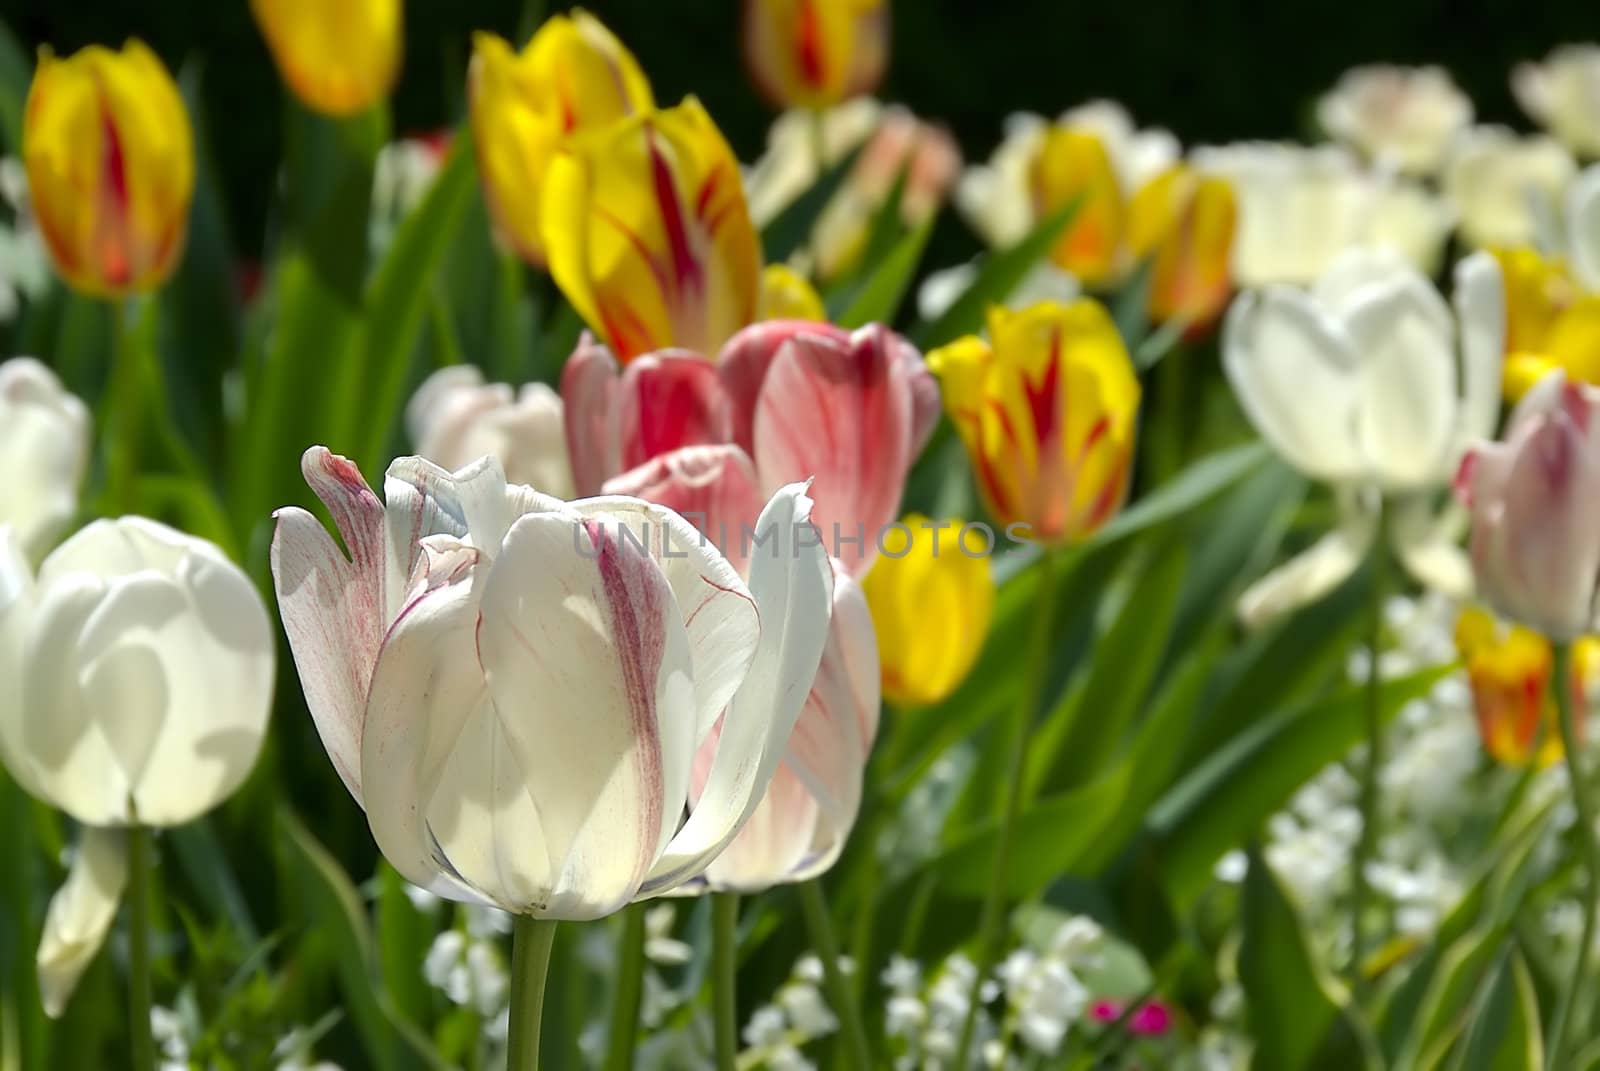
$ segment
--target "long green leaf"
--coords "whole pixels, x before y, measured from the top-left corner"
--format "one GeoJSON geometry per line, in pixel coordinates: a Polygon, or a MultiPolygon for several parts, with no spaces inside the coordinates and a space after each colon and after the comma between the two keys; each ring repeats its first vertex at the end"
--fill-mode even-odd
{"type": "Polygon", "coordinates": [[[923,250],[932,231],[933,220],[906,233],[857,285],[844,292],[830,309],[835,322],[846,328],[855,328],[871,323],[894,323],[901,300],[915,275],[923,250]]]}
{"type": "Polygon", "coordinates": [[[365,471],[375,473],[384,465],[396,414],[401,410],[414,373],[413,353],[425,322],[430,288],[477,185],[470,132],[464,129],[455,135],[448,158],[422,203],[404,220],[368,291],[364,308],[366,327],[359,357],[341,382],[340,417],[365,471]]]}
{"type": "Polygon", "coordinates": [[[953,303],[936,319],[915,329],[912,335],[914,341],[925,350],[977,331],[982,327],[986,309],[993,304],[1002,304],[1035,265],[1045,257],[1078,212],[1079,202],[1074,200],[1044,219],[1025,237],[1009,248],[989,254],[984,258],[973,281],[953,303]]]}
{"type": "Polygon", "coordinates": [[[776,216],[762,229],[761,239],[765,260],[770,263],[785,261],[808,240],[820,215],[853,167],[859,150],[850,153],[825,171],[819,180],[776,216]]]}

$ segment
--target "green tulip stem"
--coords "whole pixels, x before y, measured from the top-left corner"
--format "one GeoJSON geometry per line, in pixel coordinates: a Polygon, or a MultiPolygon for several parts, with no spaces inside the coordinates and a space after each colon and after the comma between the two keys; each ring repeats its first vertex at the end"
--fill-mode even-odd
{"type": "Polygon", "coordinates": [[[645,957],[647,903],[630,905],[623,913],[623,928],[620,940],[617,977],[612,1010],[605,1071],[632,1071],[634,1066],[645,957]]]}
{"type": "Polygon", "coordinates": [[[739,906],[738,895],[731,893],[718,893],[711,896],[712,926],[712,990],[716,1063],[717,1071],[736,1071],[738,1047],[737,992],[737,926],[739,906]]]}
{"type": "Polygon", "coordinates": [[[507,1071],[536,1071],[539,1067],[541,1024],[547,976],[557,922],[519,915],[515,918],[512,939],[512,959],[507,1071]]]}
{"type": "Polygon", "coordinates": [[[1363,924],[1370,893],[1366,872],[1379,841],[1379,779],[1384,759],[1383,747],[1381,650],[1386,576],[1387,534],[1380,500],[1372,553],[1367,645],[1369,655],[1364,705],[1367,754],[1361,776],[1359,798],[1361,830],[1352,858],[1350,907],[1351,947],[1349,970],[1352,993],[1363,997],[1367,990],[1365,968],[1366,952],[1363,924]]]}
{"type": "Polygon", "coordinates": [[[840,1022],[851,1064],[859,1071],[871,1071],[873,1065],[865,1031],[852,987],[840,966],[840,949],[822,887],[819,878],[800,883],[798,890],[812,945],[823,965],[825,985],[840,1022]]]}
{"type": "Polygon", "coordinates": [[[1551,1024],[1546,1053],[1546,1068],[1552,1070],[1573,1065],[1562,1062],[1567,1049],[1577,997],[1586,980],[1594,941],[1597,909],[1600,905],[1600,848],[1595,837],[1595,813],[1589,785],[1582,769],[1581,745],[1574,724],[1571,647],[1567,642],[1553,644],[1552,678],[1549,685],[1556,697],[1559,729],[1577,817],[1577,835],[1586,872],[1586,887],[1583,902],[1583,924],[1570,983],[1563,989],[1551,1024]]]}
{"type": "Polygon", "coordinates": [[[156,1066],[151,1017],[152,1001],[149,905],[149,887],[153,850],[152,834],[146,827],[135,825],[127,830],[128,897],[128,976],[131,1065],[134,1071],[154,1071],[156,1066]]]}

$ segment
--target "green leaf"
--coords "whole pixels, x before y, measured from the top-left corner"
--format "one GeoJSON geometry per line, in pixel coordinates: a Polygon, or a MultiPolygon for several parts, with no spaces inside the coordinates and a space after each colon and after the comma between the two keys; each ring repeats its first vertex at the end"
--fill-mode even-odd
{"type": "Polygon", "coordinates": [[[1505,945],[1506,929],[1502,926],[1483,926],[1463,936],[1450,945],[1433,976],[1419,1009],[1408,1043],[1394,1062],[1400,1068],[1431,1068],[1439,1066],[1450,1049],[1466,1030],[1468,1013],[1480,991],[1491,980],[1495,966],[1505,945]]]}
{"type": "Polygon", "coordinates": [[[1256,847],[1252,846],[1240,906],[1242,937],[1238,953],[1238,972],[1247,1002],[1251,1037],[1255,1044],[1251,1067],[1257,1071],[1346,1071],[1379,1066],[1374,1044],[1350,1007],[1346,991],[1316,960],[1302,923],[1286,892],[1256,847]]]}
{"type": "Polygon", "coordinates": [[[167,831],[165,837],[185,875],[216,917],[224,919],[243,942],[253,945],[261,940],[242,892],[237,883],[209,818],[203,817],[167,831]]]}
{"type": "Polygon", "coordinates": [[[1103,543],[1124,538],[1179,516],[1203,504],[1271,458],[1273,453],[1264,443],[1258,441],[1219,451],[1191,464],[1178,476],[1128,506],[1096,536],[1096,542],[1103,543]]]}
{"type": "Polygon", "coordinates": [[[932,231],[933,220],[906,233],[860,282],[829,301],[833,321],[845,328],[854,328],[873,323],[893,323],[901,301],[915,274],[924,248],[932,231]]]}
{"type": "Polygon", "coordinates": [[[1073,788],[1096,777],[1124,739],[1160,666],[1189,558],[1181,545],[1168,544],[1149,559],[1135,561],[1139,581],[1106,632],[1096,639],[1084,686],[1072,690],[1045,718],[1030,747],[1039,757],[1043,791],[1055,793],[1073,788]]]}
{"type": "Polygon", "coordinates": [[[285,210],[292,242],[304,253],[325,284],[348,305],[358,305],[367,267],[369,211],[377,155],[389,138],[388,112],[380,105],[350,118],[334,120],[312,113],[291,97],[288,101],[284,164],[285,210]]]}
{"type": "Polygon", "coordinates": [[[431,920],[414,906],[405,892],[406,883],[388,862],[380,861],[377,878],[378,894],[375,909],[378,936],[377,957],[385,990],[392,996],[395,1008],[410,1021],[422,1022],[429,1009],[429,993],[421,967],[435,932],[431,920]]]}
{"type": "MultiPolygon", "coordinates": [[[[1029,898],[1069,872],[1094,844],[1099,832],[1115,818],[1129,789],[1130,769],[1120,765],[1098,780],[1054,797],[1034,801],[1018,819],[1007,890],[1011,898],[1029,898]]],[[[980,899],[987,894],[1000,831],[998,821],[993,820],[962,838],[929,863],[928,871],[935,879],[942,894],[980,899]]]]}
{"type": "Polygon", "coordinates": [[[32,79],[33,63],[17,38],[6,23],[0,22],[0,138],[8,155],[20,156],[22,145],[23,114],[32,79]]]}
{"type": "Polygon", "coordinates": [[[1520,952],[1513,948],[1502,961],[1472,1020],[1463,1047],[1458,1071],[1523,1071],[1544,1066],[1544,1049],[1537,996],[1530,972],[1520,952]]]}
{"type": "Polygon", "coordinates": [[[772,263],[785,261],[808,240],[820,215],[853,167],[859,152],[859,148],[826,170],[818,181],[776,216],[762,229],[761,238],[765,262],[772,263]]]}
{"type": "Polygon", "coordinates": [[[1079,202],[1074,200],[1041,221],[1028,235],[1012,246],[985,256],[972,283],[938,318],[915,329],[911,337],[921,349],[926,350],[980,330],[988,307],[993,304],[1002,304],[1036,264],[1045,257],[1078,212],[1079,202]]]}
{"type": "MultiPolygon", "coordinates": [[[[1299,787],[1327,765],[1343,757],[1365,735],[1365,685],[1346,688],[1324,700],[1285,709],[1263,719],[1216,752],[1166,794],[1151,812],[1151,824],[1161,849],[1163,882],[1181,910],[1207,886],[1212,866],[1226,851],[1250,837],[1270,815],[1282,807],[1299,787]]],[[[1453,667],[1446,664],[1384,682],[1379,689],[1380,717],[1386,725],[1407,701],[1423,695],[1453,667]]]]}

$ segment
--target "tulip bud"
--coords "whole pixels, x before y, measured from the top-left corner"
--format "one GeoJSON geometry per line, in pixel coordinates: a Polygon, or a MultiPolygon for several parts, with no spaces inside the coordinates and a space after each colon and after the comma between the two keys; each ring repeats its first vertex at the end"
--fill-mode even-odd
{"type": "Polygon", "coordinates": [[[1122,339],[1105,308],[1089,298],[1067,303],[1043,302],[1017,313],[994,307],[989,312],[988,341],[971,335],[929,354],[928,364],[941,383],[946,410],[963,439],[988,510],[1001,523],[1026,528],[1017,535],[1050,544],[1078,542],[1091,536],[1117,512],[1127,494],[1141,389],[1122,339]]]}
{"type": "Polygon", "coordinates": [[[825,108],[854,96],[870,93],[882,77],[888,58],[889,14],[887,0],[744,0],[743,47],[746,66],[759,89],[778,107],[825,108]]]}
{"type": "Polygon", "coordinates": [[[53,896],[47,909],[36,959],[41,1005],[52,1019],[60,1016],[83,973],[92,963],[113,923],[127,878],[126,831],[85,826],[75,847],[67,880],[53,896]]]}
{"type": "Polygon", "coordinates": [[[378,103],[390,92],[399,72],[402,49],[402,13],[400,0],[251,0],[251,9],[284,82],[310,110],[332,117],[352,116],[378,103]]]}
{"type": "Polygon", "coordinates": [[[1600,570],[1600,389],[1571,382],[1558,369],[1545,377],[1522,400],[1513,413],[1502,441],[1481,443],[1464,458],[1456,482],[1457,493],[1472,513],[1471,553],[1479,592],[1497,611],[1559,642],[1571,641],[1594,627],[1596,587],[1600,570]]]}
{"type": "Polygon", "coordinates": [[[56,268],[71,286],[93,296],[118,296],[150,290],[162,283],[176,266],[186,235],[195,174],[192,129],[177,87],[158,57],[139,41],[131,41],[119,52],[92,45],[62,60],[43,50],[29,93],[23,125],[23,153],[33,213],[56,268]]]}
{"type": "Polygon", "coordinates": [[[540,267],[546,262],[540,222],[541,194],[549,164],[568,138],[653,109],[651,86],[630,52],[600,21],[581,9],[549,18],[519,54],[505,40],[488,33],[476,33],[469,80],[472,129],[485,196],[499,232],[530,263],[540,267]]]}
{"type": "Polygon", "coordinates": [[[1128,245],[1136,260],[1151,260],[1148,313],[1157,323],[1180,319],[1195,327],[1204,327],[1213,321],[1226,305],[1231,289],[1230,264],[1238,210],[1231,186],[1224,179],[1199,174],[1184,166],[1170,169],[1141,188],[1130,203],[1128,245]]]}
{"type": "MultiPolygon", "coordinates": [[[[1533,630],[1517,625],[1504,626],[1482,609],[1468,608],[1459,616],[1455,631],[1456,646],[1467,667],[1477,720],[1485,749],[1496,762],[1519,768],[1535,762],[1541,768],[1562,759],[1556,700],[1551,690],[1552,654],[1549,642],[1533,630]]],[[[1570,688],[1575,712],[1586,711],[1590,684],[1600,681],[1600,641],[1590,635],[1573,643],[1570,688]]],[[[1574,726],[1581,732],[1584,723],[1581,715],[1574,726]]]]}
{"type": "Polygon", "coordinates": [[[551,274],[573,306],[624,362],[650,351],[678,347],[709,354],[756,317],[760,286],[760,249],[744,198],[738,164],[725,139],[697,100],[690,98],[677,107],[631,119],[570,140],[548,169],[542,196],[544,240],[551,274]]]}
{"type": "Polygon", "coordinates": [[[31,358],[17,358],[0,363],[0,468],[9,474],[7,492],[0,500],[0,526],[12,527],[25,557],[37,559],[77,509],[77,494],[89,457],[90,419],[83,402],[64,390],[53,372],[31,358]]]}
{"type": "Polygon", "coordinates": [[[213,545],[141,517],[95,521],[53,550],[33,578],[0,527],[0,758],[23,788],[87,825],[180,825],[209,810],[236,789],[253,765],[265,732],[273,683],[274,646],[265,608],[247,576],[213,545]]]}
{"type": "Polygon", "coordinates": [[[449,470],[461,468],[484,454],[498,458],[510,479],[560,499],[575,496],[567,454],[561,398],[547,385],[538,383],[525,384],[517,394],[506,384],[484,384],[482,373],[473,366],[459,365],[438,370],[421,385],[407,406],[407,426],[419,455],[449,470]]]}
{"type": "Polygon", "coordinates": [[[1100,136],[1095,131],[1061,123],[1049,128],[1029,170],[1029,186],[1036,218],[1044,218],[1070,204],[1075,204],[1074,215],[1050,253],[1055,264],[1092,287],[1111,281],[1120,268],[1119,252],[1123,238],[1126,206],[1114,162],[1100,136]]]}
{"type": "Polygon", "coordinates": [[[800,484],[779,489],[755,522],[762,551],[751,558],[748,582],[676,512],[635,499],[612,496],[565,503],[506,482],[497,462],[487,456],[452,475],[417,457],[391,464],[381,503],[351,463],[315,446],[302,459],[306,478],[334,516],[350,558],[308,512],[280,509],[270,558],[282,616],[314,721],[336,770],[365,811],[378,847],[404,877],[443,896],[542,918],[591,919],[697,879],[734,838],[774,775],[826,644],[833,594],[828,562],[807,527],[810,504],[800,484]],[[710,746],[709,770],[691,786],[693,762],[710,746]]]}
{"type": "Polygon", "coordinates": [[[863,583],[878,641],[884,694],[892,704],[924,707],[944,700],[961,684],[983,648],[993,611],[995,588],[987,555],[988,547],[973,539],[962,540],[964,523],[958,519],[935,523],[918,513],[905,517],[886,539],[882,553],[863,583]]]}

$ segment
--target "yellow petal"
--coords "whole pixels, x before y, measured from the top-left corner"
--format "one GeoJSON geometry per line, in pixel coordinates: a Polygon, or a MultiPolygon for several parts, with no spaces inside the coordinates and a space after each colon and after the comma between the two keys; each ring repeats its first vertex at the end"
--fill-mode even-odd
{"type": "Polygon", "coordinates": [[[849,97],[871,92],[881,77],[888,57],[888,9],[886,0],[746,0],[743,33],[744,54],[747,66],[758,86],[779,107],[826,108],[837,104],[849,97]]]}
{"type": "Polygon", "coordinates": [[[989,343],[967,338],[929,355],[929,366],[940,379],[946,407],[963,438],[988,509],[1001,523],[1028,525],[1027,537],[1050,542],[1076,542],[1093,534],[1113,516],[1125,498],[1130,472],[1140,388],[1124,344],[1105,308],[1089,298],[1068,303],[1042,302],[1015,313],[996,308],[989,313],[989,343]]]}
{"type": "Polygon", "coordinates": [[[678,107],[645,115],[572,139],[548,170],[543,196],[544,240],[551,274],[573,305],[622,360],[670,346],[714,354],[732,334],[755,319],[760,285],[760,249],[744,198],[738,166],[729,146],[699,102],[691,97],[678,107]]]}
{"type": "Polygon", "coordinates": [[[994,589],[985,541],[974,535],[960,536],[965,522],[955,519],[936,523],[919,514],[908,515],[885,535],[881,553],[862,583],[871,611],[878,642],[884,696],[893,704],[924,707],[948,697],[964,680],[982,649],[993,611],[994,589]]]}
{"type": "Polygon", "coordinates": [[[1091,287],[1109,282],[1120,269],[1119,251],[1123,238],[1125,208],[1119,181],[1108,151],[1098,136],[1090,131],[1058,124],[1049,128],[1029,169],[1029,186],[1037,218],[1043,218],[1074,202],[1078,205],[1074,217],[1050,254],[1055,263],[1091,287]]]}
{"type": "Polygon", "coordinates": [[[1237,204],[1232,188],[1223,178],[1199,175],[1180,164],[1146,183],[1135,195],[1129,206],[1128,248],[1136,260],[1151,260],[1148,313],[1158,323],[1178,318],[1195,325],[1209,324],[1226,305],[1231,289],[1229,269],[1237,220],[1237,204]]]}
{"type": "MultiPolygon", "coordinates": [[[[1510,766],[1547,765],[1562,758],[1557,706],[1551,687],[1553,656],[1546,638],[1520,625],[1503,625],[1482,609],[1469,608],[1457,619],[1456,644],[1466,664],[1484,750],[1497,762],[1510,766]]],[[[1586,708],[1586,694],[1600,672],[1600,639],[1584,637],[1573,643],[1572,676],[1565,683],[1579,712],[1586,708]]]]}
{"type": "Polygon", "coordinates": [[[760,313],[761,320],[801,320],[822,322],[827,319],[825,307],[820,296],[805,277],[786,265],[773,264],[763,268],[760,313]]]}
{"type": "Polygon", "coordinates": [[[176,85],[158,58],[141,42],[130,41],[120,53],[93,45],[62,61],[43,53],[31,87],[25,116],[23,154],[36,219],[56,267],[71,285],[93,295],[113,296],[155,288],[170,274],[183,248],[194,185],[193,132],[176,85]]]}
{"type": "Polygon", "coordinates": [[[1541,352],[1556,364],[1567,370],[1570,377],[1588,383],[1600,383],[1600,296],[1586,296],[1576,301],[1556,315],[1550,326],[1541,352]]]}
{"type": "Polygon", "coordinates": [[[545,176],[554,157],[569,138],[653,109],[653,98],[649,83],[633,56],[607,28],[587,12],[576,10],[570,16],[556,15],[547,20],[520,55],[504,40],[489,33],[476,33],[470,78],[471,118],[480,174],[488,206],[499,234],[533,265],[544,266],[541,214],[545,176]]]}
{"type": "Polygon", "coordinates": [[[334,117],[354,115],[372,106],[389,94],[399,72],[402,47],[402,17],[400,0],[251,0],[251,8],[283,80],[309,109],[334,117]]]}
{"type": "Polygon", "coordinates": [[[1578,291],[1564,265],[1558,261],[1545,258],[1531,248],[1502,249],[1491,250],[1500,266],[1506,301],[1507,329],[1506,352],[1539,351],[1554,318],[1577,297],[1578,291]]]}

